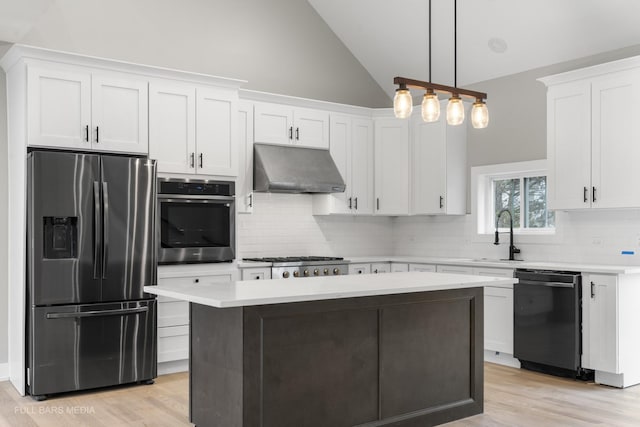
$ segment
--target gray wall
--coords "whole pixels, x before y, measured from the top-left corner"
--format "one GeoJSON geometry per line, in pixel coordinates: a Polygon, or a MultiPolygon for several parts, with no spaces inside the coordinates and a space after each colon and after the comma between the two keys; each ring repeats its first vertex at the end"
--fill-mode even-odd
{"type": "Polygon", "coordinates": [[[490,116],[489,126],[484,129],[468,129],[468,158],[469,166],[476,166],[542,159],[546,159],[546,87],[537,78],[611,61],[640,54],[640,45],[630,47],[576,60],[545,67],[479,83],[467,88],[486,92],[488,96],[487,103],[490,116]]]}
{"type": "Polygon", "coordinates": [[[139,63],[167,67],[247,80],[245,88],[282,94],[371,107],[389,106],[392,101],[305,0],[108,0],[57,0],[20,43],[139,63]]]}

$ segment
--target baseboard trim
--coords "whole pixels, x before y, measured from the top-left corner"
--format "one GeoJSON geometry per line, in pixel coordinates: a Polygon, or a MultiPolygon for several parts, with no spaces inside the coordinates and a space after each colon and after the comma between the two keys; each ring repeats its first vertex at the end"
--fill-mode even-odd
{"type": "Polygon", "coordinates": [[[189,359],[180,360],[167,362],[158,363],[157,371],[158,375],[163,375],[181,372],[188,372],[189,368],[189,359]]]}
{"type": "Polygon", "coordinates": [[[0,363],[0,381],[5,381],[9,380],[10,374],[9,365],[8,361],[7,363],[0,363]]]}
{"type": "Polygon", "coordinates": [[[516,368],[520,369],[520,361],[512,356],[511,354],[504,353],[488,350],[484,350],[484,361],[487,362],[493,363],[516,368]]]}

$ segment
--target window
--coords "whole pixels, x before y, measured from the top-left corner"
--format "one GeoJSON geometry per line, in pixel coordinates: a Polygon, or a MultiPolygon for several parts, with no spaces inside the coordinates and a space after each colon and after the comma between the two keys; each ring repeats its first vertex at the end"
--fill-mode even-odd
{"type": "MultiPolygon", "coordinates": [[[[513,229],[537,229],[554,227],[555,219],[554,213],[547,210],[546,183],[546,176],[528,176],[508,179],[492,178],[493,210],[493,225],[500,211],[507,208],[513,215],[513,229]]],[[[503,213],[498,224],[499,228],[509,228],[509,215],[503,213]]]]}
{"type": "MultiPolygon", "coordinates": [[[[489,234],[495,232],[496,220],[499,213],[505,209],[513,214],[513,225],[515,233],[538,234],[544,234],[555,233],[555,214],[547,209],[547,192],[546,161],[525,162],[478,167],[472,169],[472,178],[474,182],[478,223],[478,234],[489,234]]],[[[504,231],[509,228],[509,213],[500,215],[498,226],[500,230],[504,231]]]]}

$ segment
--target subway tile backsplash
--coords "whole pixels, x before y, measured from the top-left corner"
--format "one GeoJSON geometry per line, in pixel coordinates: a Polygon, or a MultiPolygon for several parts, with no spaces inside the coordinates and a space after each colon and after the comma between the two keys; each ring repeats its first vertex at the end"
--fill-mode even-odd
{"type": "MultiPolygon", "coordinates": [[[[481,236],[476,235],[475,216],[418,216],[393,218],[369,216],[312,216],[312,195],[264,193],[254,193],[254,213],[238,215],[237,239],[238,257],[306,255],[345,256],[393,255],[480,258],[505,258],[508,254],[508,234],[502,234],[500,246],[493,245],[493,234],[481,236]]],[[[515,245],[522,250],[521,256],[524,260],[570,262],[583,262],[626,265],[640,265],[640,210],[605,211],[592,210],[586,211],[556,213],[557,231],[555,235],[534,237],[515,235],[515,245]],[[622,255],[621,251],[634,251],[635,255],[622,255]]]]}

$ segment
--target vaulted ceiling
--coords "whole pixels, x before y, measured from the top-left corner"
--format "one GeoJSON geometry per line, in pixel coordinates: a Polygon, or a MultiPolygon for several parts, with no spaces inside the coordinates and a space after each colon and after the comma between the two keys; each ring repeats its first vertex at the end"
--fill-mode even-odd
{"type": "MultiPolygon", "coordinates": [[[[640,44],[640,0],[457,0],[457,85],[462,86],[620,48],[640,44]]],[[[428,81],[428,0],[307,0],[385,91],[391,96],[395,88],[392,83],[393,77],[401,76],[428,81]]],[[[432,82],[453,85],[454,66],[454,0],[432,0],[432,82]]]]}

